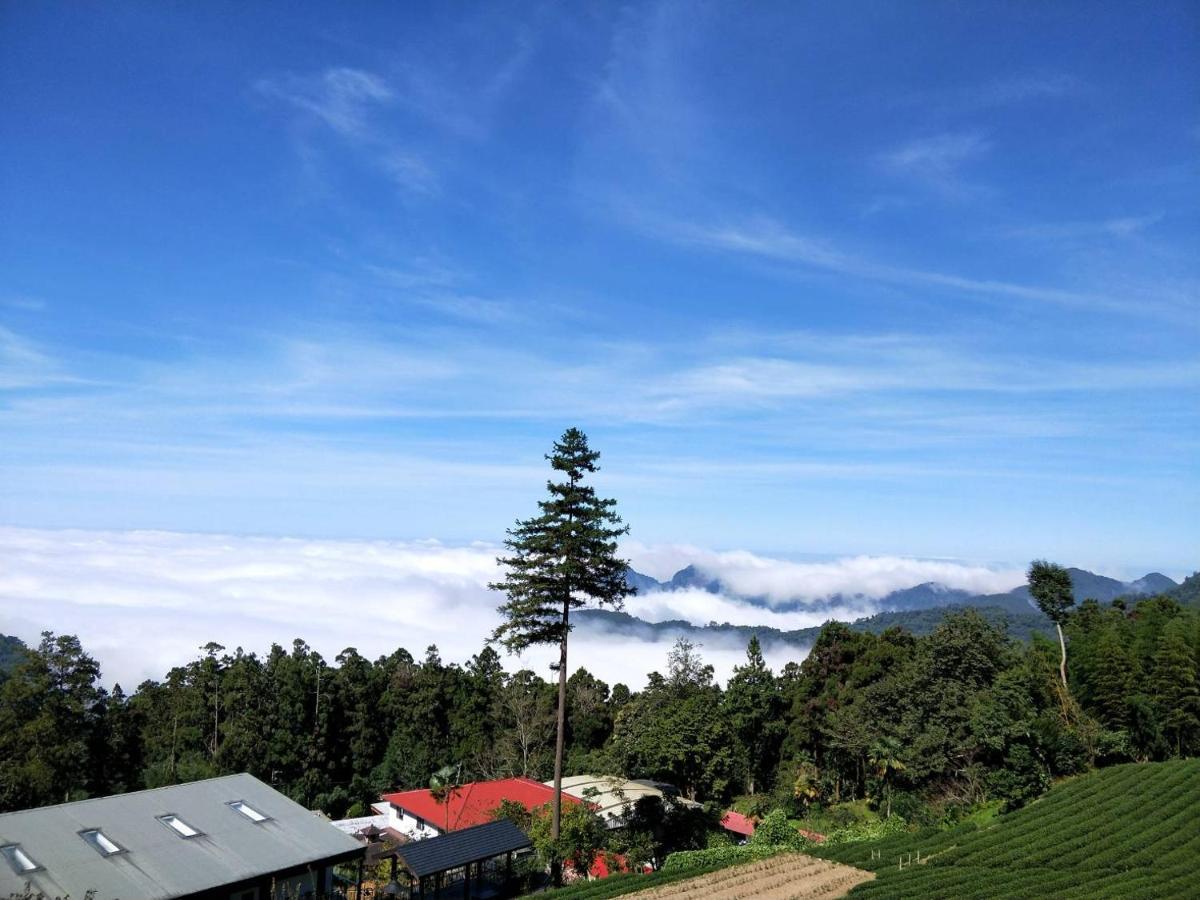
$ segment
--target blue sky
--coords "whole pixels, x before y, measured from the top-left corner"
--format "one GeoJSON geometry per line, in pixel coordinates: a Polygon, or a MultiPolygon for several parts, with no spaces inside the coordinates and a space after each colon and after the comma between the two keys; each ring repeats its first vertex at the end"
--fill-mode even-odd
{"type": "Polygon", "coordinates": [[[1200,136],[1200,17],[1194,4],[629,4],[5,4],[0,24],[0,524],[39,528],[139,529],[492,542],[540,496],[549,442],[569,424],[583,427],[604,455],[602,481],[644,544],[676,542],[784,555],[899,554],[1020,563],[1036,555],[1113,570],[1190,572],[1200,546],[1200,281],[1197,260],[1200,136]]]}

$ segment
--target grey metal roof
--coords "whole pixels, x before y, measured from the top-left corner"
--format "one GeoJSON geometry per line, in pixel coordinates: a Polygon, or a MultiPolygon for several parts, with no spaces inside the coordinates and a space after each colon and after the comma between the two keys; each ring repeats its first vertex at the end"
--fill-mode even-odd
{"type": "Polygon", "coordinates": [[[422,877],[532,846],[530,839],[509,819],[502,819],[439,836],[401,845],[396,852],[411,872],[418,877],[422,877]]]}
{"type": "Polygon", "coordinates": [[[167,787],[52,806],[0,815],[0,846],[17,844],[41,869],[21,875],[0,855],[0,897],[23,889],[27,883],[49,896],[83,897],[87,890],[95,891],[96,900],[162,900],[245,880],[314,862],[361,852],[363,846],[335,826],[246,773],[167,787]],[[126,852],[103,857],[79,832],[98,828],[126,852]],[[201,834],[184,839],[157,817],[174,814],[201,834]],[[228,805],[240,799],[269,818],[255,823],[228,805]]]}

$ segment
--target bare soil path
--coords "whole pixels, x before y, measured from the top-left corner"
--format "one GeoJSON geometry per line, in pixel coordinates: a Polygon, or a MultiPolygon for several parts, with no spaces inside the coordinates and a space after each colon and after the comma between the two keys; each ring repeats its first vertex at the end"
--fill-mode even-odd
{"type": "Polygon", "coordinates": [[[875,878],[874,873],[796,853],[788,853],[768,859],[739,865],[658,888],[637,892],[627,897],[642,900],[658,900],[668,898],[679,900],[741,900],[745,898],[762,898],[766,900],[802,900],[806,898],[840,898],[857,885],[875,878]]]}

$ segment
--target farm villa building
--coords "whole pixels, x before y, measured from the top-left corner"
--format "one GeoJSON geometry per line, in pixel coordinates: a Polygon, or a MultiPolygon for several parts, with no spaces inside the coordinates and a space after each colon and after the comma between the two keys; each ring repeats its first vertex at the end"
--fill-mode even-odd
{"type": "MultiPolygon", "coordinates": [[[[442,801],[429,789],[421,789],[385,794],[372,807],[380,815],[372,822],[402,841],[423,839],[491,822],[493,811],[505,800],[519,803],[530,811],[553,801],[553,788],[528,778],[509,778],[489,781],[474,782],[455,787],[442,801]]],[[[564,789],[563,804],[581,803],[577,797],[567,794],[564,789]]]]}
{"type": "MultiPolygon", "coordinates": [[[[666,804],[676,803],[691,807],[700,807],[698,803],[680,797],[678,789],[669,784],[647,780],[632,780],[610,776],[581,775],[562,778],[563,793],[590,803],[608,829],[624,828],[627,818],[637,801],[646,798],[656,798],[666,804]]],[[[543,783],[552,789],[553,781],[543,783]]]]}
{"type": "MultiPolygon", "coordinates": [[[[396,893],[406,890],[399,881],[406,878],[409,897],[472,896],[477,892],[487,896],[506,896],[512,891],[513,861],[531,850],[529,838],[511,821],[493,819],[503,800],[519,804],[530,812],[553,802],[553,783],[518,777],[462,784],[439,796],[427,788],[385,794],[373,805],[374,816],[345,819],[333,824],[366,844],[368,862],[379,863],[391,859],[391,885],[396,893]]],[[[667,803],[695,804],[678,797],[678,790],[667,784],[602,776],[583,775],[563,779],[563,805],[588,804],[609,828],[622,828],[633,805],[642,798],[653,797],[667,803]]],[[[599,878],[610,874],[609,859],[599,854],[586,874],[599,878]]],[[[615,858],[616,871],[628,871],[626,860],[615,858]]]]}
{"type": "Polygon", "coordinates": [[[0,815],[0,896],[21,895],[27,887],[36,895],[83,898],[90,893],[98,900],[164,900],[187,897],[208,900],[276,900],[327,896],[333,887],[333,866],[343,864],[356,873],[366,848],[322,818],[246,773],[172,786],[9,813],[0,815]]]}

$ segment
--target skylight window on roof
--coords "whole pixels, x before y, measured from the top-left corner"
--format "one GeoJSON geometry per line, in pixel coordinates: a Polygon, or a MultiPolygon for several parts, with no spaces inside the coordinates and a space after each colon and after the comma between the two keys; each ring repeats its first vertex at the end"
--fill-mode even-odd
{"type": "Polygon", "coordinates": [[[262,813],[243,801],[232,801],[229,805],[234,809],[252,821],[259,823],[266,821],[269,817],[262,813]]]}
{"type": "Polygon", "coordinates": [[[108,856],[123,852],[125,850],[118,845],[107,836],[99,829],[80,831],[80,835],[100,853],[104,856],[108,856]]]}
{"type": "Polygon", "coordinates": [[[13,844],[0,847],[0,852],[17,874],[23,874],[37,871],[42,868],[18,845],[13,844]]]}
{"type": "Polygon", "coordinates": [[[168,826],[179,835],[184,838],[189,838],[198,836],[201,833],[176,815],[169,814],[158,817],[159,821],[168,826]]]}

